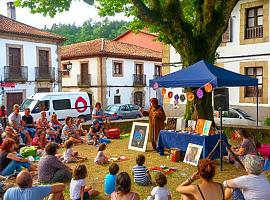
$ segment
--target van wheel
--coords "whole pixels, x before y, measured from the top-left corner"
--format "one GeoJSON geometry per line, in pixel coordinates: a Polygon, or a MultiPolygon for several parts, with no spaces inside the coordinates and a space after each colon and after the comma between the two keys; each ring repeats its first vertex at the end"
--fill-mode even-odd
{"type": "Polygon", "coordinates": [[[80,119],[84,121],[85,123],[87,121],[86,116],[82,115],[78,117],[80,119]]]}

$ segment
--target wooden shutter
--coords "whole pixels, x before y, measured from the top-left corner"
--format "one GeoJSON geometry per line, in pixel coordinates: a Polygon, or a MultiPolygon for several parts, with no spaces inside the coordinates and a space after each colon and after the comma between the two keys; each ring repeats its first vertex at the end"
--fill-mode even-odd
{"type": "Polygon", "coordinates": [[[228,22],[228,26],[226,31],[223,33],[222,38],[222,42],[224,43],[228,42],[232,42],[232,18],[230,18],[228,22]]]}
{"type": "Polygon", "coordinates": [[[39,67],[42,68],[48,68],[49,66],[49,51],[43,50],[39,50],[39,67]]]}
{"type": "Polygon", "coordinates": [[[18,67],[22,66],[21,65],[21,49],[19,48],[9,48],[9,66],[18,67]]]}

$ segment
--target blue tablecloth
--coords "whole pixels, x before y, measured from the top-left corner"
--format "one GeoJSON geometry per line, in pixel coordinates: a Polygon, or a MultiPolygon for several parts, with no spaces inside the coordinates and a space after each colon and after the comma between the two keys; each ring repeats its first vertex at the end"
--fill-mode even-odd
{"type": "MultiPolygon", "coordinates": [[[[203,146],[202,155],[201,153],[201,158],[206,158],[212,150],[218,141],[220,136],[219,134],[214,135],[210,136],[204,136],[192,134],[184,133],[178,133],[178,132],[162,130],[159,135],[157,147],[159,152],[160,152],[160,155],[164,155],[164,148],[176,148],[180,149],[181,152],[185,152],[187,148],[189,143],[191,143],[203,146]]],[[[223,134],[222,133],[222,138],[224,142],[224,143],[228,144],[227,137],[223,134]]],[[[219,147],[213,156],[213,158],[218,158],[219,156],[219,147]]],[[[225,155],[226,153],[226,149],[223,145],[222,150],[222,154],[225,155]]]]}

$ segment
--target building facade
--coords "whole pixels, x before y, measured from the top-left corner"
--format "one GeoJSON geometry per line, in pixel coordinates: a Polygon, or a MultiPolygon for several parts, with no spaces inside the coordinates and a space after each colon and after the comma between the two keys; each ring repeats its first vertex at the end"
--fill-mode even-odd
{"type": "Polygon", "coordinates": [[[66,63],[71,62],[73,68],[62,77],[63,91],[86,91],[92,99],[92,105],[98,101],[102,103],[104,108],[108,105],[121,103],[122,104],[130,103],[145,107],[149,107],[149,99],[151,96],[155,96],[155,92],[149,87],[149,80],[161,75],[161,61],[162,53],[130,44],[102,39],[95,40],[62,47],[61,54],[62,70],[66,69],[66,63]]]}
{"type": "Polygon", "coordinates": [[[13,103],[21,104],[24,99],[32,94],[37,92],[58,91],[60,90],[60,80],[58,75],[58,71],[60,67],[59,56],[59,44],[65,39],[61,36],[46,32],[19,22],[14,19],[8,18],[0,14],[0,50],[1,58],[0,62],[1,86],[1,92],[0,105],[5,105],[9,113],[11,112],[13,103]]]}
{"type": "MultiPolygon", "coordinates": [[[[259,86],[259,120],[263,120],[270,114],[270,104],[269,99],[270,95],[269,86],[269,71],[270,53],[269,30],[269,0],[240,0],[232,12],[227,31],[223,34],[221,46],[217,50],[219,57],[216,62],[217,66],[222,67],[228,70],[258,78],[259,86]]],[[[255,87],[236,87],[234,88],[229,88],[229,92],[230,106],[240,108],[246,111],[256,119],[256,92],[255,87]]],[[[176,63],[181,62],[181,58],[174,48],[164,46],[165,51],[163,55],[163,60],[170,63],[176,63]]],[[[170,67],[170,72],[181,69],[181,64],[177,64],[179,67],[170,67]]]]}

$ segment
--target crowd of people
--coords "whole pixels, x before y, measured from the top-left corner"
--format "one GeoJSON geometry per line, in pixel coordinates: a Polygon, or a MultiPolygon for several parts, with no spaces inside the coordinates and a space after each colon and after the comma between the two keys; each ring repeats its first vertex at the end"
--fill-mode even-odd
{"type": "MultiPolygon", "coordinates": [[[[63,193],[66,188],[66,182],[70,182],[69,192],[71,200],[86,200],[101,193],[92,186],[87,184],[86,178],[88,174],[86,165],[82,164],[87,158],[82,156],[77,152],[72,149],[74,145],[83,143],[95,145],[97,148],[97,155],[93,160],[96,165],[109,165],[108,172],[104,178],[104,193],[113,200],[137,200],[141,198],[138,193],[131,191],[132,178],[135,184],[142,186],[155,186],[149,193],[148,200],[171,200],[172,196],[170,191],[166,185],[168,181],[166,175],[160,172],[153,178],[145,165],[146,159],[143,154],[138,154],[135,161],[136,165],[131,169],[132,177],[127,173],[123,172],[119,173],[120,167],[117,163],[110,163],[108,157],[105,153],[106,149],[106,144],[100,141],[109,141],[106,137],[106,130],[103,125],[103,120],[106,119],[101,108],[101,104],[97,103],[93,112],[93,123],[89,130],[83,130],[80,119],[75,120],[71,117],[67,116],[63,125],[58,120],[56,114],[53,114],[48,122],[45,111],[40,111],[40,118],[35,121],[31,115],[30,109],[26,108],[22,117],[19,113],[19,105],[13,105],[13,112],[7,119],[7,114],[1,106],[0,115],[7,120],[2,120],[1,125],[5,128],[1,138],[0,165],[0,175],[7,177],[15,176],[18,187],[11,187],[4,194],[4,200],[34,199],[37,200],[49,196],[49,200],[61,200],[65,198],[63,193]],[[34,146],[38,149],[37,153],[40,158],[37,165],[31,163],[29,158],[22,157],[19,150],[28,146],[34,146]],[[33,174],[37,174],[39,185],[33,186],[33,174]],[[67,164],[70,163],[78,163],[73,170],[67,164]],[[59,147],[65,147],[63,154],[58,152],[59,147]]],[[[257,147],[244,130],[238,129],[235,136],[243,142],[238,147],[232,148],[232,151],[244,165],[247,175],[224,181],[223,184],[214,181],[215,173],[216,168],[212,160],[206,159],[199,160],[198,170],[189,178],[179,185],[175,190],[181,194],[181,199],[207,199],[212,200],[223,199],[252,200],[250,199],[270,200],[270,184],[263,172],[262,163],[257,154],[257,147]],[[201,180],[196,184],[192,184],[197,180],[201,180]]],[[[166,116],[162,108],[158,103],[157,99],[152,98],[149,111],[150,129],[150,141],[154,150],[156,150],[156,144],[159,131],[164,128],[164,121],[166,116]]],[[[238,162],[232,155],[228,155],[229,162],[238,162]]],[[[1,182],[0,187],[4,186],[1,182]]]]}

